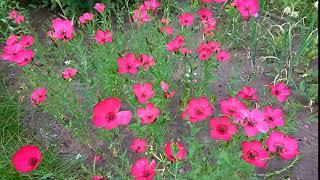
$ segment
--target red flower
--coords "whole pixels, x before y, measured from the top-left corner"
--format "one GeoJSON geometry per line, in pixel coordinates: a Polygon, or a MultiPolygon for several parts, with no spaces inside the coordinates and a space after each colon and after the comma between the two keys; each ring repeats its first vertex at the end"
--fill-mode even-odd
{"type": "Polygon", "coordinates": [[[217,60],[218,61],[224,62],[225,61],[229,60],[230,57],[228,52],[223,50],[222,50],[218,52],[215,57],[217,60]]]}
{"type": "Polygon", "coordinates": [[[94,9],[98,11],[100,13],[102,13],[104,11],[105,7],[106,6],[102,3],[96,3],[94,7],[94,9]]]}
{"type": "Polygon", "coordinates": [[[62,77],[65,79],[70,79],[77,74],[77,70],[73,68],[66,68],[62,73],[62,77]]]}
{"type": "Polygon", "coordinates": [[[288,95],[289,96],[291,93],[290,88],[289,90],[283,82],[280,82],[275,85],[273,84],[271,84],[267,87],[271,88],[271,94],[278,99],[279,102],[285,102],[288,95]]]}
{"type": "Polygon", "coordinates": [[[274,109],[270,106],[266,106],[264,109],[265,117],[265,121],[268,122],[270,128],[275,128],[280,126],[284,126],[285,123],[283,119],[283,113],[281,109],[280,108],[276,109],[274,109]]]}
{"type": "Polygon", "coordinates": [[[99,45],[101,45],[105,43],[111,43],[112,41],[112,36],[110,31],[108,30],[105,31],[105,32],[101,30],[98,30],[96,34],[94,35],[93,39],[95,39],[99,45]]]}
{"type": "Polygon", "coordinates": [[[193,23],[194,17],[191,13],[187,12],[179,16],[179,21],[181,26],[191,26],[193,23]]]}
{"type": "Polygon", "coordinates": [[[266,166],[266,161],[269,157],[269,155],[267,151],[262,147],[262,143],[256,140],[255,140],[248,142],[246,141],[242,142],[242,153],[243,153],[241,157],[243,160],[249,163],[261,168],[266,166]]]}
{"type": "Polygon", "coordinates": [[[202,20],[207,20],[212,17],[212,12],[207,8],[202,8],[198,10],[197,13],[201,21],[202,20]]]}
{"type": "Polygon", "coordinates": [[[131,168],[131,173],[135,180],[152,180],[156,173],[155,168],[157,164],[156,163],[153,159],[149,165],[147,158],[140,158],[135,162],[131,168]]]}
{"type": "Polygon", "coordinates": [[[257,135],[260,132],[266,133],[269,129],[269,126],[265,119],[264,113],[259,110],[260,109],[255,109],[251,110],[251,111],[247,109],[242,109],[244,110],[240,110],[240,118],[237,120],[241,119],[244,120],[240,123],[242,123],[242,126],[244,126],[244,130],[247,136],[250,137],[257,135]]]}
{"type": "MultiPolygon", "coordinates": [[[[247,109],[246,105],[242,102],[238,100],[238,99],[234,97],[230,97],[229,99],[224,100],[220,100],[220,104],[221,110],[223,115],[232,116],[236,119],[239,118],[240,114],[240,110],[245,109],[247,109]]],[[[234,121],[237,122],[237,121],[238,120],[234,121]]]]}
{"type": "Polygon", "coordinates": [[[17,151],[16,151],[12,158],[12,163],[15,169],[20,172],[27,173],[32,171],[37,168],[37,166],[41,163],[42,159],[42,157],[41,152],[37,146],[30,145],[26,145],[22,147],[17,151]]]}
{"type": "Polygon", "coordinates": [[[81,25],[89,22],[93,20],[94,14],[90,13],[86,13],[82,14],[79,18],[79,20],[81,25]]]}
{"type": "Polygon", "coordinates": [[[197,50],[197,51],[199,55],[199,60],[207,60],[211,57],[212,53],[213,52],[211,47],[210,47],[208,43],[202,43],[198,45],[197,50]]]}
{"type": "Polygon", "coordinates": [[[209,127],[213,129],[210,130],[210,137],[216,140],[220,140],[229,141],[232,137],[237,131],[237,129],[236,125],[230,123],[230,119],[228,117],[224,116],[220,117],[220,119],[212,118],[210,120],[209,127]]]}
{"type": "Polygon", "coordinates": [[[136,58],[134,54],[130,53],[129,53],[125,55],[127,56],[121,57],[120,56],[117,60],[118,66],[118,73],[121,74],[130,73],[136,75],[138,72],[138,68],[140,65],[140,61],[137,59],[136,58]]]}
{"type": "Polygon", "coordinates": [[[36,89],[36,90],[32,92],[31,97],[31,103],[35,105],[36,106],[37,106],[47,98],[46,92],[46,88],[40,88],[36,89]]]}
{"type": "Polygon", "coordinates": [[[164,151],[166,156],[169,161],[171,161],[175,162],[177,160],[182,161],[185,157],[187,153],[187,149],[180,143],[176,142],[177,143],[171,142],[169,142],[165,144],[164,151]]]}
{"type": "Polygon", "coordinates": [[[93,115],[92,119],[93,123],[96,127],[103,128],[110,130],[115,128],[120,125],[128,125],[130,121],[132,115],[132,111],[119,111],[121,106],[121,102],[119,99],[112,97],[105,99],[96,104],[93,109],[93,115]]]}
{"type": "Polygon", "coordinates": [[[145,82],[147,83],[141,84],[143,83],[137,83],[133,85],[133,92],[134,94],[137,98],[139,103],[142,104],[148,101],[148,99],[154,96],[154,93],[153,88],[151,83],[145,82]]]}
{"type": "Polygon", "coordinates": [[[205,120],[205,119],[213,113],[213,107],[210,103],[208,99],[205,97],[201,97],[199,98],[195,98],[190,100],[185,111],[187,117],[189,117],[190,122],[197,122],[205,120]]]}
{"type": "Polygon", "coordinates": [[[151,103],[147,103],[146,106],[146,108],[138,108],[137,112],[137,116],[140,117],[141,123],[142,124],[148,124],[154,122],[157,117],[159,117],[160,113],[160,109],[156,108],[155,109],[155,105],[151,103]]]}
{"type": "Polygon", "coordinates": [[[169,51],[175,52],[179,51],[179,49],[183,46],[184,42],[184,37],[180,35],[176,36],[171,42],[166,43],[166,50],[169,51]]]}
{"type": "Polygon", "coordinates": [[[144,139],[134,139],[131,145],[130,144],[130,149],[135,152],[138,153],[142,153],[146,151],[146,140],[144,139]]]}
{"type": "Polygon", "coordinates": [[[268,148],[268,151],[273,152],[277,152],[282,159],[289,160],[295,158],[299,153],[298,148],[298,144],[296,140],[292,137],[286,135],[281,132],[277,131],[272,131],[272,132],[266,140],[266,144],[268,148]]]}
{"type": "Polygon", "coordinates": [[[155,65],[155,61],[151,55],[149,55],[141,54],[140,58],[141,66],[143,66],[145,71],[148,71],[150,67],[155,65]]]}
{"type": "Polygon", "coordinates": [[[258,101],[258,98],[256,94],[256,88],[253,88],[248,86],[244,86],[241,91],[240,90],[236,96],[241,97],[241,98],[253,101],[258,101]]]}

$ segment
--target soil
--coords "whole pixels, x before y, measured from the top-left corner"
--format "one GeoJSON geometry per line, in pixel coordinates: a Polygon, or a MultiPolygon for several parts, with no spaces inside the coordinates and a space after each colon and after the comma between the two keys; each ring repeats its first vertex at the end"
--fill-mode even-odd
{"type": "MultiPolygon", "coordinates": [[[[108,149],[108,145],[103,141],[95,138],[96,129],[93,128],[90,120],[87,125],[92,129],[91,140],[90,144],[83,143],[74,138],[70,132],[66,128],[47,113],[37,109],[26,107],[27,115],[23,120],[25,128],[35,133],[38,138],[42,140],[44,146],[56,146],[58,153],[65,157],[76,156],[80,154],[85,157],[87,162],[92,162],[93,158],[97,153],[97,149],[103,149],[101,155],[103,159],[97,165],[102,166],[107,162],[116,162],[118,158],[114,156],[114,151],[108,149]]],[[[279,175],[274,176],[274,179],[285,179],[283,178],[313,180],[318,179],[318,121],[310,122],[305,121],[310,114],[308,109],[304,107],[298,115],[297,119],[298,123],[298,131],[294,136],[299,139],[299,147],[302,157],[300,161],[293,167],[279,175]]],[[[228,98],[229,96],[227,86],[229,80],[236,72],[236,77],[246,79],[252,72],[251,64],[245,52],[234,51],[229,53],[234,55],[231,60],[221,65],[217,73],[218,79],[212,83],[211,90],[216,97],[217,101],[228,98]],[[238,67],[236,62],[239,58],[245,60],[242,66],[238,67]]],[[[17,67],[5,62],[0,62],[0,72],[10,91],[21,95],[19,99],[23,98],[21,92],[25,86],[25,82],[19,78],[22,74],[21,70],[17,67]]],[[[174,97],[169,107],[171,113],[176,114],[177,121],[171,126],[173,130],[172,136],[178,138],[185,135],[187,132],[181,124],[184,123],[181,119],[176,107],[178,106],[181,93],[181,88],[174,97]]],[[[53,15],[46,9],[39,9],[32,13],[33,26],[38,28],[47,23],[47,20],[53,15]],[[43,14],[40,16],[37,14],[43,14]]],[[[273,79],[265,74],[267,70],[262,73],[258,72],[249,85],[258,88],[271,83],[273,79]]],[[[278,158],[271,161],[265,170],[257,169],[257,173],[263,173],[283,169],[289,162],[278,158]]],[[[121,146],[124,148],[129,146],[132,138],[132,134],[126,127],[120,130],[123,132],[120,138],[123,143],[121,146]]],[[[300,102],[307,107],[307,101],[299,96],[293,96],[300,102]]],[[[43,31],[38,29],[39,38],[44,39],[46,35],[43,31]]],[[[204,134],[199,137],[207,142],[209,139],[207,134],[204,134]]],[[[128,155],[132,162],[136,157],[130,151],[128,155]]],[[[217,103],[215,103],[215,115],[220,111],[217,103]]],[[[238,87],[245,85],[243,81],[239,81],[238,87]]],[[[315,107],[316,111],[319,109],[315,107]]]]}

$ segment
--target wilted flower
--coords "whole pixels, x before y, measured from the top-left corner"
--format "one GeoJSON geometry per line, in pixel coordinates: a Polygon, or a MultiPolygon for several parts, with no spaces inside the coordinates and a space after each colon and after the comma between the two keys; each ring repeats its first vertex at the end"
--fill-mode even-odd
{"type": "Polygon", "coordinates": [[[173,162],[178,161],[180,161],[184,159],[187,153],[187,149],[180,143],[178,142],[169,142],[165,144],[164,151],[166,156],[168,160],[173,162]]]}

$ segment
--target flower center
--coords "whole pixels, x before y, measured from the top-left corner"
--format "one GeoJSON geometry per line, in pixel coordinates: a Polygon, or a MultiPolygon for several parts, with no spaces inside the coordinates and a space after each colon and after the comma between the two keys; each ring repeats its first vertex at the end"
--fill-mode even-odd
{"type": "Polygon", "coordinates": [[[29,159],[29,163],[27,163],[31,166],[35,166],[38,162],[38,159],[34,157],[32,157],[29,159]]]}
{"type": "Polygon", "coordinates": [[[267,119],[268,122],[273,122],[273,117],[271,116],[270,115],[267,119]]]}
{"type": "Polygon", "coordinates": [[[250,127],[254,127],[256,124],[256,122],[251,120],[248,120],[248,126],[250,127]]]}
{"type": "Polygon", "coordinates": [[[275,90],[275,94],[278,95],[280,94],[279,90],[275,90]]]}
{"type": "Polygon", "coordinates": [[[127,69],[131,70],[129,69],[132,69],[132,67],[133,66],[129,65],[128,64],[127,69]]]}
{"type": "Polygon", "coordinates": [[[224,135],[225,133],[226,135],[227,131],[228,127],[225,125],[219,125],[217,128],[217,129],[219,133],[224,135]]]}
{"type": "Polygon", "coordinates": [[[196,107],[195,110],[196,115],[200,116],[204,114],[204,109],[201,107],[196,107]]]}
{"type": "Polygon", "coordinates": [[[277,144],[275,150],[276,148],[276,151],[280,153],[284,151],[284,147],[280,144],[277,144]]]}
{"type": "Polygon", "coordinates": [[[142,98],[145,98],[146,96],[145,92],[144,94],[143,92],[141,95],[142,98]]]}
{"type": "Polygon", "coordinates": [[[116,119],[116,113],[112,112],[110,112],[106,115],[106,119],[110,121],[112,121],[116,119]]]}
{"type": "Polygon", "coordinates": [[[149,119],[152,119],[153,116],[152,115],[148,115],[147,118],[147,119],[151,120],[149,119]]]}
{"type": "Polygon", "coordinates": [[[235,113],[235,110],[231,108],[227,111],[232,115],[235,113]]]}
{"type": "Polygon", "coordinates": [[[149,177],[150,176],[150,172],[149,171],[145,171],[143,175],[143,177],[149,177]]]}
{"type": "Polygon", "coordinates": [[[249,151],[247,154],[247,158],[251,160],[253,160],[257,157],[258,153],[255,151],[249,151]]]}

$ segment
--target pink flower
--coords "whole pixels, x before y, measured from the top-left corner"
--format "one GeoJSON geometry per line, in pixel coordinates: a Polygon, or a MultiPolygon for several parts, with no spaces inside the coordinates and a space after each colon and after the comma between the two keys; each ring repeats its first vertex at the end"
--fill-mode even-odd
{"type": "Polygon", "coordinates": [[[266,106],[264,109],[265,117],[265,121],[268,122],[270,128],[275,128],[280,126],[284,126],[285,123],[283,119],[283,113],[281,109],[280,108],[276,109],[274,109],[270,106],[266,106]]]}
{"type": "Polygon", "coordinates": [[[230,119],[228,117],[224,116],[223,116],[218,119],[215,118],[211,118],[210,120],[209,127],[213,129],[210,130],[210,137],[216,140],[221,140],[228,141],[232,138],[233,134],[237,133],[237,129],[236,125],[230,123],[230,119]]]}
{"type": "Polygon", "coordinates": [[[102,3],[97,3],[94,5],[94,9],[98,11],[100,13],[102,13],[104,11],[105,7],[106,6],[102,3]]]}
{"type": "Polygon", "coordinates": [[[35,105],[36,106],[37,106],[47,98],[46,92],[46,88],[37,88],[36,90],[32,92],[31,97],[31,103],[35,105]]]}
{"type": "Polygon", "coordinates": [[[11,46],[17,43],[18,41],[18,36],[14,34],[10,36],[9,36],[7,40],[6,39],[6,44],[7,46],[11,46]]]}
{"type": "Polygon", "coordinates": [[[211,11],[207,8],[202,8],[198,10],[197,13],[201,21],[202,20],[207,20],[211,18],[212,16],[212,11],[211,11]]]}
{"type": "Polygon", "coordinates": [[[28,173],[32,171],[37,168],[37,167],[41,162],[42,160],[42,156],[41,152],[37,146],[29,145],[24,145],[26,146],[22,146],[19,150],[15,152],[12,158],[12,163],[17,172],[28,173]]]}
{"type": "Polygon", "coordinates": [[[25,18],[24,16],[20,15],[19,15],[13,20],[18,24],[22,24],[20,23],[24,22],[25,18]]]}
{"type": "Polygon", "coordinates": [[[187,117],[189,117],[190,122],[194,122],[193,123],[205,120],[205,119],[213,113],[213,107],[210,103],[208,99],[205,97],[201,97],[199,98],[194,98],[189,101],[186,109],[185,110],[187,117]]]}
{"type": "Polygon", "coordinates": [[[187,12],[179,16],[179,21],[181,26],[191,26],[193,23],[194,17],[191,13],[187,12]]]}
{"type": "Polygon", "coordinates": [[[242,122],[242,126],[244,126],[244,130],[246,134],[248,137],[252,137],[256,135],[260,132],[264,133],[268,132],[269,128],[269,126],[265,119],[264,113],[257,109],[250,110],[244,109],[242,110],[240,110],[240,119],[242,119],[241,124],[242,122]]]}
{"type": "Polygon", "coordinates": [[[169,20],[168,20],[163,17],[162,16],[161,22],[162,24],[167,25],[169,24],[169,20]]]}
{"type": "Polygon", "coordinates": [[[269,151],[274,153],[277,152],[282,159],[289,160],[295,158],[299,153],[298,149],[298,145],[297,140],[292,137],[286,135],[281,132],[277,131],[272,131],[272,132],[266,140],[266,144],[268,148],[268,152],[269,151]]]}
{"type": "Polygon", "coordinates": [[[156,0],[152,0],[148,1],[145,0],[144,3],[144,5],[148,11],[150,8],[153,12],[158,8],[160,7],[160,3],[156,0]]]}
{"type": "Polygon", "coordinates": [[[139,9],[134,10],[133,15],[133,20],[138,23],[138,25],[139,27],[142,23],[150,21],[151,19],[148,13],[147,14],[147,10],[144,5],[140,5],[139,9]]]}
{"type": "Polygon", "coordinates": [[[21,44],[17,43],[12,45],[6,46],[4,46],[3,49],[3,53],[1,55],[1,59],[6,60],[12,61],[15,62],[17,61],[19,57],[19,52],[24,49],[23,48],[21,44]]]}
{"type": "Polygon", "coordinates": [[[17,17],[18,13],[16,10],[11,10],[9,13],[9,18],[11,19],[15,19],[17,17]]]}
{"type": "Polygon", "coordinates": [[[93,180],[105,180],[107,179],[103,176],[93,176],[93,180]]]}
{"type": "Polygon", "coordinates": [[[82,14],[79,18],[79,20],[81,25],[89,22],[93,20],[94,14],[90,13],[86,13],[82,14]]]}
{"type": "Polygon", "coordinates": [[[245,20],[249,20],[250,16],[257,17],[258,15],[259,8],[259,4],[258,0],[238,0],[235,2],[233,2],[233,6],[237,6],[237,8],[240,14],[243,18],[245,20]]]}
{"type": "Polygon", "coordinates": [[[23,46],[24,48],[32,46],[34,42],[34,38],[31,36],[22,36],[19,42],[19,44],[23,46]]]}
{"type": "Polygon", "coordinates": [[[180,50],[182,54],[187,55],[188,54],[192,54],[192,50],[187,48],[181,48],[180,50]]]}
{"type": "Polygon", "coordinates": [[[137,83],[133,85],[133,92],[134,94],[137,98],[139,103],[142,104],[148,101],[148,99],[154,96],[154,93],[153,88],[151,83],[145,82],[147,83],[141,84],[143,83],[137,83]]]}
{"type": "Polygon", "coordinates": [[[242,102],[238,100],[238,99],[234,97],[231,97],[225,100],[220,100],[220,104],[221,110],[223,115],[232,116],[235,118],[239,118],[240,116],[240,110],[245,109],[247,109],[246,105],[242,102]]]}
{"type": "Polygon", "coordinates": [[[177,36],[170,42],[166,43],[166,50],[168,51],[175,52],[179,51],[179,50],[184,44],[184,36],[179,35],[177,36]]]}
{"type": "Polygon", "coordinates": [[[187,153],[187,149],[180,143],[176,142],[177,143],[171,142],[169,142],[165,144],[164,151],[166,156],[168,160],[174,162],[178,160],[180,161],[184,160],[185,157],[187,153]],[[176,150],[176,151],[174,150],[175,148],[176,150]]]}
{"type": "Polygon", "coordinates": [[[229,53],[226,51],[221,50],[221,51],[218,52],[215,57],[217,60],[223,62],[229,60],[230,56],[229,58],[229,53]]]}
{"type": "Polygon", "coordinates": [[[97,155],[94,156],[94,161],[96,162],[101,160],[101,156],[97,155]]]}
{"type": "Polygon", "coordinates": [[[22,49],[24,50],[20,50],[16,57],[15,61],[18,66],[24,66],[30,63],[32,59],[34,56],[34,51],[32,50],[28,50],[22,49]]]}
{"type": "Polygon", "coordinates": [[[140,65],[140,61],[137,59],[136,58],[134,54],[130,53],[129,53],[122,57],[121,57],[117,59],[118,67],[118,73],[121,74],[130,73],[136,75],[138,72],[138,68],[140,65]]]}
{"type": "Polygon", "coordinates": [[[216,30],[216,26],[217,22],[216,19],[212,18],[208,18],[207,20],[201,20],[201,21],[204,26],[203,30],[202,28],[202,33],[205,34],[211,33],[211,31],[216,30]]]}
{"type": "Polygon", "coordinates": [[[104,128],[108,130],[114,129],[115,128],[120,125],[128,125],[130,121],[132,115],[132,111],[119,111],[121,106],[121,102],[119,99],[112,97],[105,99],[96,104],[93,109],[93,114],[92,121],[95,126],[99,128],[104,128]]]}
{"type": "Polygon", "coordinates": [[[155,121],[156,118],[159,117],[160,113],[160,109],[156,108],[154,104],[150,103],[147,103],[146,106],[146,108],[138,108],[137,112],[137,116],[140,118],[141,122],[141,124],[146,125],[144,124],[149,124],[155,121]]]}
{"type": "Polygon", "coordinates": [[[259,167],[261,168],[266,166],[266,162],[269,157],[269,155],[267,151],[262,147],[262,143],[256,140],[255,140],[248,142],[246,141],[242,142],[241,147],[242,145],[242,154],[241,158],[245,161],[257,167],[259,167]]]}
{"type": "Polygon", "coordinates": [[[163,26],[165,27],[161,27],[160,30],[162,33],[168,35],[168,36],[172,34],[173,32],[172,28],[169,26],[163,26]]]}
{"type": "Polygon", "coordinates": [[[105,43],[111,43],[112,41],[112,36],[110,31],[109,30],[103,31],[99,29],[95,35],[94,35],[93,39],[95,39],[99,45],[101,45],[105,43]]]}
{"type": "Polygon", "coordinates": [[[212,3],[214,1],[212,0],[201,0],[202,3],[212,3]]]}
{"type": "Polygon", "coordinates": [[[151,55],[149,55],[141,54],[140,59],[141,66],[143,66],[144,70],[147,71],[149,70],[149,68],[155,65],[155,61],[151,55]]]}
{"type": "Polygon", "coordinates": [[[291,93],[290,89],[286,87],[286,85],[282,82],[280,82],[275,85],[273,84],[271,84],[267,87],[271,88],[271,94],[278,99],[279,102],[285,102],[287,98],[291,93]]]}
{"type": "Polygon", "coordinates": [[[229,0],[212,0],[216,3],[224,3],[228,1],[229,0]]]}
{"type": "Polygon", "coordinates": [[[155,168],[157,164],[156,163],[153,159],[149,165],[147,158],[140,158],[135,162],[131,168],[131,173],[135,180],[152,180],[156,173],[155,168]]]}
{"type": "Polygon", "coordinates": [[[51,34],[52,38],[59,40],[70,40],[74,37],[73,36],[74,31],[73,22],[68,20],[63,20],[59,18],[57,18],[52,21],[51,30],[49,34],[51,34]]]}
{"type": "Polygon", "coordinates": [[[70,79],[77,74],[77,70],[73,68],[66,68],[62,73],[62,77],[65,79],[70,79]]]}
{"type": "Polygon", "coordinates": [[[248,86],[244,86],[241,91],[240,90],[236,96],[238,97],[242,97],[240,98],[245,99],[253,101],[257,101],[258,99],[257,95],[256,94],[256,88],[253,88],[248,86]]]}
{"type": "Polygon", "coordinates": [[[169,86],[166,82],[162,81],[160,83],[161,87],[164,92],[167,92],[169,88],[169,86]]]}
{"type": "Polygon", "coordinates": [[[131,145],[130,144],[130,149],[135,152],[140,154],[141,153],[145,152],[146,150],[146,140],[144,139],[134,139],[131,145]]]}

